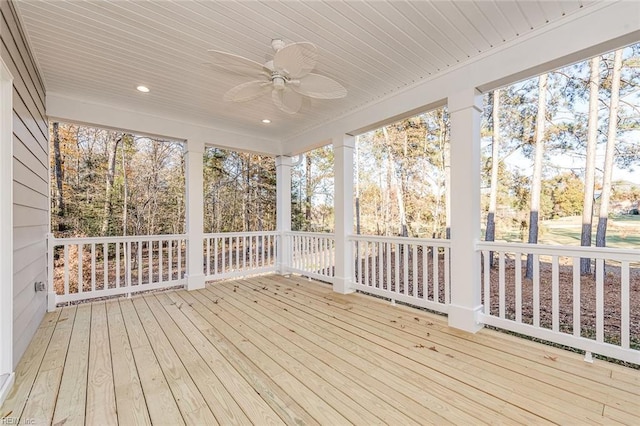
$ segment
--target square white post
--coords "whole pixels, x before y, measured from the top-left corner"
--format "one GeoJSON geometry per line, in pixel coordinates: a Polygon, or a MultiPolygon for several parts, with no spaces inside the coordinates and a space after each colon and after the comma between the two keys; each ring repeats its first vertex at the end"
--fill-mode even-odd
{"type": "Polygon", "coordinates": [[[204,234],[203,221],[204,223],[203,190],[203,165],[204,143],[199,141],[189,140],[186,144],[186,222],[187,244],[187,290],[193,290],[200,289],[205,287],[205,279],[203,265],[204,252],[203,250],[204,234]]]}
{"type": "Polygon", "coordinates": [[[448,319],[450,326],[470,332],[476,332],[483,327],[478,318],[481,309],[480,260],[474,244],[480,239],[480,128],[482,105],[482,97],[476,89],[468,89],[449,96],[448,107],[451,119],[451,193],[456,195],[451,198],[451,302],[448,319]]]}
{"type": "Polygon", "coordinates": [[[13,342],[13,223],[13,113],[12,107],[13,85],[13,77],[0,57],[0,406],[5,399],[14,381],[13,342]]]}
{"type": "Polygon", "coordinates": [[[276,267],[277,273],[283,275],[289,273],[291,255],[290,238],[285,234],[291,230],[291,174],[292,162],[290,156],[276,156],[276,229],[279,234],[276,257],[276,267]]]}
{"type": "Polygon", "coordinates": [[[347,237],[353,233],[354,223],[354,168],[353,159],[355,144],[355,137],[348,135],[342,135],[332,139],[334,152],[334,173],[335,195],[334,201],[335,235],[335,273],[333,287],[333,291],[344,294],[351,293],[355,291],[352,285],[353,266],[354,260],[351,245],[347,237]]]}

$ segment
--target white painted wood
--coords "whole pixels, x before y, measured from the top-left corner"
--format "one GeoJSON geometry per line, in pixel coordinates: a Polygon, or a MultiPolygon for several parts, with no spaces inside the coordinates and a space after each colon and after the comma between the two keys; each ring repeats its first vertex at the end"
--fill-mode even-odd
{"type": "Polygon", "coordinates": [[[291,157],[287,156],[278,156],[275,161],[276,165],[276,230],[280,233],[276,256],[276,267],[279,274],[286,274],[291,260],[292,240],[289,238],[285,238],[284,233],[291,231],[291,168],[292,166],[291,157]]]}
{"type": "Polygon", "coordinates": [[[581,291],[580,266],[580,258],[576,257],[572,257],[572,276],[573,290],[572,294],[573,298],[573,335],[576,337],[580,337],[581,333],[581,308],[580,295],[581,291]]]}
{"type": "Polygon", "coordinates": [[[621,346],[626,349],[629,349],[630,345],[630,293],[629,268],[630,266],[628,261],[623,261],[621,265],[621,346]]]}
{"type": "Polygon", "coordinates": [[[505,301],[506,297],[505,280],[505,253],[500,251],[499,256],[499,315],[501,318],[505,318],[505,301]]]}
{"type": "Polygon", "coordinates": [[[12,215],[13,195],[13,162],[12,121],[13,111],[12,107],[13,77],[1,57],[0,59],[0,347],[0,403],[1,405],[10,388],[13,380],[13,249],[13,219],[12,215]]]}
{"type": "Polygon", "coordinates": [[[522,321],[522,254],[516,251],[515,256],[515,304],[516,322],[521,323],[522,321]]]}
{"type": "Polygon", "coordinates": [[[481,327],[477,317],[481,308],[480,275],[479,277],[480,263],[479,255],[475,250],[475,244],[480,238],[480,122],[482,107],[482,96],[474,89],[468,89],[449,96],[448,105],[451,121],[451,191],[457,195],[451,199],[451,255],[457,265],[451,270],[451,305],[449,311],[449,325],[470,332],[477,332],[481,327]]]}
{"type": "Polygon", "coordinates": [[[351,246],[347,237],[353,233],[354,227],[353,196],[354,192],[354,177],[353,158],[355,143],[355,137],[347,135],[333,136],[333,140],[335,196],[334,200],[335,240],[336,247],[335,252],[336,263],[335,272],[334,291],[344,294],[354,292],[351,280],[353,264],[353,253],[351,253],[351,246]]]}
{"type": "Polygon", "coordinates": [[[551,281],[552,289],[552,330],[555,332],[559,332],[559,313],[560,309],[559,302],[559,256],[552,256],[552,283],[551,281]]]}
{"type": "Polygon", "coordinates": [[[205,276],[203,272],[203,247],[204,235],[203,224],[204,218],[203,207],[203,163],[204,143],[200,140],[188,140],[186,144],[186,172],[186,230],[188,242],[187,247],[187,289],[192,290],[204,288],[205,284],[205,276]]]}

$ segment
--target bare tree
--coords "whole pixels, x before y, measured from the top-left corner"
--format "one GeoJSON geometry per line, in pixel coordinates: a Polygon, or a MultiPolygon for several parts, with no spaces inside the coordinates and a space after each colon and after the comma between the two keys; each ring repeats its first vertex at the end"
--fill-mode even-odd
{"type": "Polygon", "coordinates": [[[119,145],[122,140],[122,136],[120,135],[112,139],[108,143],[108,166],[106,175],[105,190],[105,196],[103,214],[103,219],[101,231],[103,236],[108,235],[109,227],[113,212],[113,207],[112,196],[115,174],[116,166],[117,150],[119,145]]]}
{"type": "Polygon", "coordinates": [[[615,51],[611,88],[607,142],[605,154],[605,160],[603,176],[603,185],[600,200],[600,208],[596,239],[596,247],[606,247],[606,236],[609,207],[609,203],[611,194],[612,174],[614,162],[614,156],[617,132],[617,126],[619,102],[622,61],[622,49],[615,51]]]}
{"type": "MultiPolygon", "coordinates": [[[[585,173],[585,187],[583,203],[582,225],[581,238],[581,246],[591,246],[594,197],[596,146],[597,142],[598,120],[598,112],[600,73],[600,57],[597,56],[591,59],[590,64],[589,93],[589,107],[585,173]]],[[[581,274],[587,274],[591,273],[591,258],[581,258],[580,267],[581,274]]]]}
{"type": "MultiPolygon", "coordinates": [[[[540,200],[542,181],[542,164],[545,148],[545,143],[544,139],[545,135],[546,105],[546,96],[548,75],[544,74],[539,77],[538,91],[538,105],[536,121],[535,140],[535,152],[531,190],[529,229],[528,243],[536,245],[538,241],[539,225],[540,200]]],[[[530,253],[527,257],[526,272],[526,278],[532,279],[533,275],[533,257],[530,253]]]]}
{"type": "MultiPolygon", "coordinates": [[[[487,219],[487,224],[486,228],[485,241],[495,241],[495,214],[497,206],[498,180],[499,157],[500,141],[500,90],[496,89],[493,94],[493,101],[492,120],[493,124],[492,139],[492,152],[491,171],[490,194],[490,198],[487,219]]],[[[490,266],[494,266],[494,253],[490,251],[490,266]]]]}
{"type": "Polygon", "coordinates": [[[57,215],[61,217],[65,216],[65,206],[63,192],[63,176],[62,159],[60,147],[59,124],[57,121],[52,124],[54,152],[54,163],[56,186],[57,191],[56,204],[57,215]]]}

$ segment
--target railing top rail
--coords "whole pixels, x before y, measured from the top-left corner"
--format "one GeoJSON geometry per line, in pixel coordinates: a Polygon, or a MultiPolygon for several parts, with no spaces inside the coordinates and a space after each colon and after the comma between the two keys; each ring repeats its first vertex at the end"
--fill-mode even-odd
{"type": "Polygon", "coordinates": [[[403,244],[419,244],[431,246],[444,247],[450,247],[450,240],[444,239],[437,239],[405,237],[371,236],[373,235],[349,235],[348,238],[351,241],[370,241],[387,242],[403,244]]]}
{"type": "Polygon", "coordinates": [[[305,236],[314,236],[321,237],[334,238],[335,234],[333,233],[323,232],[319,232],[297,231],[287,231],[286,230],[285,235],[290,236],[294,235],[305,236]]]}
{"type": "Polygon", "coordinates": [[[475,243],[476,250],[507,251],[518,251],[523,253],[527,253],[543,255],[555,255],[567,257],[585,257],[609,259],[614,258],[617,260],[640,261],[640,250],[636,249],[625,249],[602,247],[561,246],[520,243],[494,242],[479,241],[475,243]]]}
{"type": "Polygon", "coordinates": [[[54,245],[73,244],[113,243],[122,242],[154,241],[163,240],[175,240],[186,239],[188,235],[180,234],[167,234],[163,235],[148,235],[126,236],[115,236],[93,237],[82,237],[60,238],[54,237],[50,234],[49,237],[54,245]]]}
{"type": "Polygon", "coordinates": [[[257,236],[278,235],[280,231],[247,231],[245,232],[233,232],[211,233],[207,233],[203,234],[204,238],[227,237],[257,236]]]}

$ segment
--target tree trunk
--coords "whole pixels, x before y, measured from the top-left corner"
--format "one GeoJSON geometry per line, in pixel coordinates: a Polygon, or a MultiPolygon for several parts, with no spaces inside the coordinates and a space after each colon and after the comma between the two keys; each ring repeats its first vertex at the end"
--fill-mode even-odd
{"type": "MultiPolygon", "coordinates": [[[[599,79],[600,57],[597,56],[590,61],[589,98],[589,110],[586,161],[585,170],[585,185],[582,220],[581,246],[591,246],[594,197],[595,169],[596,151],[598,124],[599,88],[599,79]]],[[[581,274],[591,274],[591,258],[581,258],[580,267],[581,274]]]]}
{"type": "MultiPolygon", "coordinates": [[[[391,174],[394,179],[396,184],[396,193],[398,205],[399,213],[400,228],[399,231],[400,235],[404,237],[408,236],[408,231],[407,227],[406,214],[404,202],[403,186],[401,181],[395,176],[395,172],[391,174]]],[[[390,168],[395,168],[395,160],[393,155],[391,143],[387,129],[383,126],[383,132],[385,139],[387,147],[389,160],[390,164],[390,168]]]]}
{"type": "Polygon", "coordinates": [[[101,231],[101,235],[104,236],[108,235],[110,222],[111,222],[113,210],[112,197],[113,188],[115,173],[117,153],[118,146],[122,139],[122,135],[110,143],[108,155],[108,166],[105,185],[105,197],[103,213],[103,221],[101,231]]]}
{"type": "Polygon", "coordinates": [[[617,132],[617,117],[619,105],[619,98],[621,74],[622,62],[622,49],[615,51],[611,88],[611,92],[609,116],[609,123],[603,175],[603,185],[600,200],[600,207],[596,238],[596,247],[606,247],[606,238],[607,224],[609,209],[609,204],[611,193],[613,164],[617,132]]]}
{"type": "Polygon", "coordinates": [[[59,122],[54,122],[52,126],[53,134],[54,156],[54,164],[57,194],[56,200],[57,200],[56,207],[58,217],[63,217],[65,214],[65,207],[63,193],[63,179],[62,160],[60,148],[59,127],[59,122]]]}
{"type": "MultiPolygon", "coordinates": [[[[542,165],[545,147],[544,135],[545,131],[546,109],[547,74],[544,74],[539,77],[539,90],[535,137],[535,143],[536,145],[531,190],[530,214],[528,243],[537,245],[539,228],[538,223],[539,218],[542,174],[542,165]]],[[[531,279],[533,276],[533,255],[529,254],[527,258],[525,277],[531,279]]]]}
{"type": "MultiPolygon", "coordinates": [[[[493,124],[492,147],[492,157],[490,191],[490,196],[485,237],[485,241],[495,241],[495,216],[497,205],[498,179],[499,158],[500,140],[500,92],[497,88],[493,94],[493,105],[492,118],[493,124]]],[[[494,253],[492,250],[489,255],[490,265],[492,268],[494,265],[494,253]]]]}

